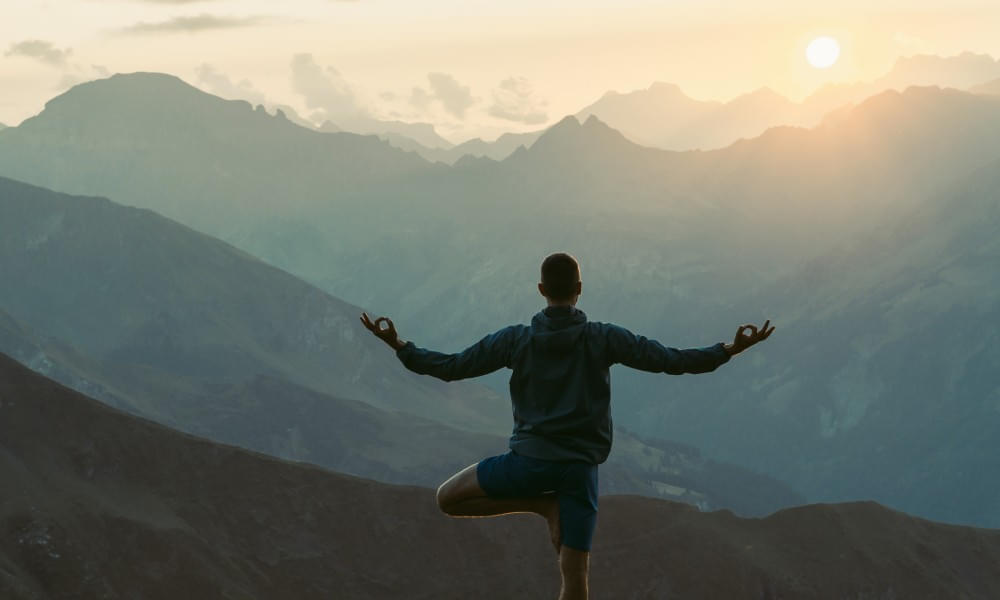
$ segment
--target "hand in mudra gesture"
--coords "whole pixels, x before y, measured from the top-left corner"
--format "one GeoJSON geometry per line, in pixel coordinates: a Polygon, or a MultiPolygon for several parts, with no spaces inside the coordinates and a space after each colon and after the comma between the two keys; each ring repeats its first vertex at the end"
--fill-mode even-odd
{"type": "Polygon", "coordinates": [[[399,337],[392,321],[387,317],[379,317],[373,322],[367,313],[363,312],[360,319],[365,327],[380,339],[395,349],[402,348],[405,344],[399,337]],[[382,328],[383,324],[385,324],[386,328],[382,328]]]}
{"type": "Polygon", "coordinates": [[[759,330],[755,325],[749,324],[741,325],[737,331],[733,343],[725,346],[726,350],[730,355],[734,355],[759,342],[769,337],[775,328],[774,326],[768,327],[770,320],[766,320],[764,324],[759,330]],[[750,333],[743,333],[748,330],[750,333]]]}

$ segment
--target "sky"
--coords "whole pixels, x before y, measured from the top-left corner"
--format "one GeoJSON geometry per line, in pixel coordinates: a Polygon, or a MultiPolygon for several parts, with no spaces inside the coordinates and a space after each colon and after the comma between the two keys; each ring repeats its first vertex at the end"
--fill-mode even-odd
{"type": "Polygon", "coordinates": [[[961,0],[840,0],[836,2],[683,0],[653,2],[646,0],[503,0],[145,0],[4,0],[0,21],[0,122],[11,126],[40,111],[46,101],[77,83],[118,72],[151,71],[171,73],[213,94],[271,105],[289,105],[306,118],[338,121],[353,116],[433,123],[440,135],[456,143],[475,136],[490,140],[506,131],[535,131],[583,108],[608,91],[644,89],[656,81],[675,83],[693,98],[724,100],[767,86],[797,101],[825,83],[873,80],[888,71],[897,58],[917,54],[953,55],[968,51],[1000,57],[1000,2],[961,0]],[[811,68],[804,55],[808,42],[822,34],[836,38],[842,46],[841,59],[830,69],[811,68]]]}

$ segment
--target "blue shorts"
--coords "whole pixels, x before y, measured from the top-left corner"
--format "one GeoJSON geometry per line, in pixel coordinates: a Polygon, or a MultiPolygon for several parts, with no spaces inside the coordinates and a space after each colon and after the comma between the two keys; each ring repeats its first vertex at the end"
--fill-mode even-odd
{"type": "Polygon", "coordinates": [[[559,504],[561,544],[582,551],[590,551],[592,538],[596,525],[598,506],[598,465],[579,461],[565,462],[550,461],[525,456],[509,451],[504,454],[487,458],[477,464],[478,483],[490,498],[531,497],[555,492],[559,504]]]}

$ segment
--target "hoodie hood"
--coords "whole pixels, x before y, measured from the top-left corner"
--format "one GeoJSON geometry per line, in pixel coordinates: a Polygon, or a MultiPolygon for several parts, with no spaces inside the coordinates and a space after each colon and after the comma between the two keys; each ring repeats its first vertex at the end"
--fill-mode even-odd
{"type": "Polygon", "coordinates": [[[584,331],[587,318],[585,313],[573,306],[550,306],[539,312],[532,318],[531,325],[532,334],[531,339],[533,347],[546,352],[561,353],[572,351],[584,331]]]}

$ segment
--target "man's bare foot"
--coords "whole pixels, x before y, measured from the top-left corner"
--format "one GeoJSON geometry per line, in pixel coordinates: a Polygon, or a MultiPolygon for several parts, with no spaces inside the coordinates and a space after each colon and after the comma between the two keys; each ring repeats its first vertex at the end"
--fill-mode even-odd
{"type": "Polygon", "coordinates": [[[558,557],[560,552],[561,544],[560,516],[558,500],[554,496],[548,504],[544,516],[547,521],[550,535],[550,540],[558,557]]]}

